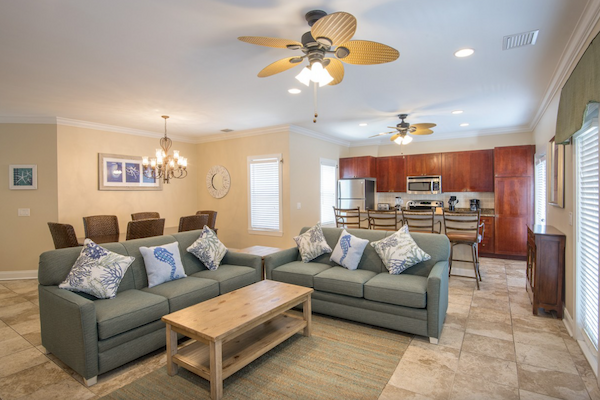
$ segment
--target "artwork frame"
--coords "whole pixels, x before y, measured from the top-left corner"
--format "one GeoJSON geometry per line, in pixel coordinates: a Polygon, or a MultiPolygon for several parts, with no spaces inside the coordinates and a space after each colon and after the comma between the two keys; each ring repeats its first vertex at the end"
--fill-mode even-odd
{"type": "Polygon", "coordinates": [[[162,179],[149,178],[143,175],[144,168],[141,156],[132,156],[102,153],[98,153],[98,190],[104,191],[151,191],[162,190],[162,179]]]}
{"type": "Polygon", "coordinates": [[[547,173],[548,177],[547,194],[548,202],[549,204],[557,207],[564,208],[564,169],[565,147],[563,144],[557,144],[555,141],[555,136],[548,142],[547,161],[547,173]]]}
{"type": "Polygon", "coordinates": [[[28,164],[26,165],[9,165],[9,190],[37,190],[37,165],[28,164]]]}

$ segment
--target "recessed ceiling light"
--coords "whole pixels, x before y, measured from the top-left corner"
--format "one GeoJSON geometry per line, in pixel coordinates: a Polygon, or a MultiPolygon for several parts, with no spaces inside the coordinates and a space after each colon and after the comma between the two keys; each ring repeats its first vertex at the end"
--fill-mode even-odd
{"type": "Polygon", "coordinates": [[[463,112],[463,110],[455,110],[451,112],[453,113],[452,114],[458,115],[456,114],[462,114],[463,112]]]}
{"type": "Polygon", "coordinates": [[[359,123],[359,126],[363,127],[369,125],[366,123],[359,123]]]}
{"type": "Polygon", "coordinates": [[[301,90],[296,88],[291,88],[293,89],[289,89],[288,92],[292,94],[297,94],[301,93],[301,90]]]}
{"type": "Polygon", "coordinates": [[[469,123],[461,123],[460,126],[463,127],[469,126],[469,123]]]}
{"type": "Polygon", "coordinates": [[[455,56],[460,58],[465,57],[471,56],[474,52],[474,50],[469,48],[465,48],[457,51],[454,54],[455,56]]]}

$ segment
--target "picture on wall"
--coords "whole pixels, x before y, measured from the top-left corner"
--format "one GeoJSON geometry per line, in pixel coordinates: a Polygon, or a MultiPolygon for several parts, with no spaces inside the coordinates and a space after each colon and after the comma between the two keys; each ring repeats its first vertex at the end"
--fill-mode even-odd
{"type": "Polygon", "coordinates": [[[99,153],[98,166],[99,190],[162,190],[162,180],[149,177],[144,174],[144,168],[142,164],[142,157],[99,153]]]}
{"type": "Polygon", "coordinates": [[[9,165],[9,189],[16,190],[24,190],[37,189],[37,165],[9,165]]]}

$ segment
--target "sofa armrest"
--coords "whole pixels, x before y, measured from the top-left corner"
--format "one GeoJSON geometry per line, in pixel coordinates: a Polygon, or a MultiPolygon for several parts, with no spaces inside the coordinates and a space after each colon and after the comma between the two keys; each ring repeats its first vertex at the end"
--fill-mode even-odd
{"type": "Polygon", "coordinates": [[[287,249],[269,255],[265,257],[265,261],[266,279],[272,279],[271,276],[273,269],[285,264],[298,260],[299,251],[297,247],[287,249]]]}
{"type": "Polygon", "coordinates": [[[440,337],[448,306],[448,261],[438,261],[433,267],[428,277],[427,286],[428,337],[439,339],[440,337]]]}
{"type": "Polygon", "coordinates": [[[263,279],[262,274],[262,257],[260,256],[244,253],[240,253],[232,251],[228,251],[222,261],[222,264],[226,264],[244,266],[250,267],[255,269],[256,279],[257,282],[263,279]]]}
{"type": "Polygon", "coordinates": [[[42,344],[49,352],[54,354],[67,365],[86,379],[92,378],[98,375],[98,340],[95,305],[93,301],[75,293],[53,286],[45,286],[39,285],[39,297],[42,344]]]}

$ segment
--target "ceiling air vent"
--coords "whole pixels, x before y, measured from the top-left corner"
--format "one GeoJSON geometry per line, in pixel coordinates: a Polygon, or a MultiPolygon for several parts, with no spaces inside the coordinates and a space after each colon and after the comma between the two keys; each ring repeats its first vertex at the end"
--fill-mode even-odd
{"type": "Polygon", "coordinates": [[[515,48],[531,45],[535,45],[540,30],[536,30],[512,35],[504,36],[503,41],[503,50],[509,50],[515,48]]]}
{"type": "Polygon", "coordinates": [[[234,131],[231,129],[222,129],[221,132],[228,133],[234,131]]]}

